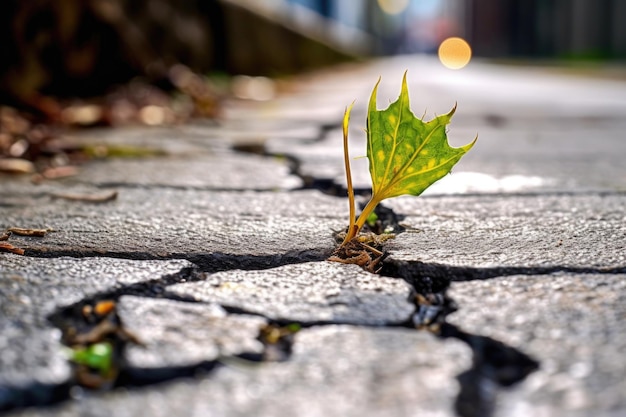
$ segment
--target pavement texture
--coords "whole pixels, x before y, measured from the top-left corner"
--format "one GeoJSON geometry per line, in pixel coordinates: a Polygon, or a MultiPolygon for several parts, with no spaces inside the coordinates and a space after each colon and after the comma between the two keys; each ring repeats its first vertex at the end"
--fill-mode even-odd
{"type": "MultiPolygon", "coordinates": [[[[11,236],[7,242],[25,250],[24,255],[0,252],[0,411],[11,416],[397,416],[578,416],[613,417],[626,415],[626,290],[626,82],[570,75],[563,71],[474,63],[460,71],[448,70],[429,57],[409,56],[337,67],[300,76],[281,85],[275,99],[263,102],[230,100],[220,121],[156,128],[139,127],[77,132],[76,141],[141,146],[160,151],[153,156],[133,159],[106,159],[84,165],[78,176],[34,185],[24,176],[0,176],[0,231],[12,227],[52,229],[44,237],[11,236]],[[387,254],[377,274],[357,266],[327,261],[336,245],[334,233],[347,226],[348,213],[341,143],[341,122],[345,106],[356,100],[350,130],[351,155],[365,155],[365,112],[370,92],[380,75],[379,107],[399,96],[401,76],[406,69],[413,112],[428,118],[459,105],[448,131],[451,144],[458,147],[479,136],[478,142],[451,173],[419,197],[401,197],[384,202],[398,234],[383,245],[387,254]],[[103,340],[112,350],[112,364],[105,368],[82,363],[70,348],[101,347],[103,340]],[[112,192],[118,197],[99,203],[66,199],[66,195],[100,195],[112,192]]],[[[366,158],[355,159],[352,166],[359,200],[364,202],[370,185],[366,158]]]]}

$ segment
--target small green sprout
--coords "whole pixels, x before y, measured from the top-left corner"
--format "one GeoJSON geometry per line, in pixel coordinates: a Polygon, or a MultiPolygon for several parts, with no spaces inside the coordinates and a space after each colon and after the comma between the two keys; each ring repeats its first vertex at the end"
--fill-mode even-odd
{"type": "Polygon", "coordinates": [[[450,172],[452,168],[474,145],[477,138],[468,144],[458,148],[450,147],[447,140],[446,129],[456,109],[456,104],[449,113],[437,117],[427,122],[414,116],[410,108],[408,90],[405,71],[399,98],[383,110],[377,110],[376,97],[379,80],[374,88],[369,102],[367,120],[367,155],[369,162],[369,169],[372,180],[372,196],[357,219],[355,213],[354,191],[352,183],[348,147],[348,130],[350,114],[353,104],[346,108],[343,121],[343,137],[344,155],[350,211],[349,228],[342,244],[344,246],[358,235],[365,223],[371,220],[376,206],[385,199],[403,195],[419,195],[432,184],[450,172]]]}
{"type": "Polygon", "coordinates": [[[79,365],[83,365],[98,371],[102,376],[111,372],[112,364],[113,346],[108,342],[98,342],[83,348],[72,349],[71,356],[72,361],[79,365]]]}

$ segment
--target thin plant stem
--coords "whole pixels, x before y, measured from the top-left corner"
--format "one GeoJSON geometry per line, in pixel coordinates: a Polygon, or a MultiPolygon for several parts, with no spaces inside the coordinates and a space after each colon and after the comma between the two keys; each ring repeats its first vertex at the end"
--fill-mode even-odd
{"type": "Polygon", "coordinates": [[[355,237],[359,233],[361,229],[364,225],[366,223],[367,219],[374,210],[379,203],[380,203],[381,199],[377,198],[375,200],[373,195],[372,197],[360,214],[357,221],[356,220],[356,224],[355,237]]]}
{"type": "MultiPolygon", "coordinates": [[[[357,228],[356,223],[356,215],[354,193],[351,174],[349,153],[348,148],[348,130],[350,114],[352,108],[354,104],[354,102],[346,108],[343,120],[343,138],[344,160],[347,184],[347,191],[349,202],[349,228],[346,237],[350,236],[354,237],[357,228]]],[[[347,243],[349,240],[344,240],[343,244],[347,243]]]]}
{"type": "Polygon", "coordinates": [[[350,114],[352,108],[354,104],[354,102],[346,108],[343,120],[343,138],[344,160],[346,175],[347,187],[347,191],[349,202],[349,227],[346,235],[342,243],[342,246],[346,244],[351,240],[357,236],[371,213],[379,203],[380,199],[373,196],[360,214],[358,219],[356,219],[356,214],[354,192],[352,180],[348,144],[348,129],[350,114]]]}

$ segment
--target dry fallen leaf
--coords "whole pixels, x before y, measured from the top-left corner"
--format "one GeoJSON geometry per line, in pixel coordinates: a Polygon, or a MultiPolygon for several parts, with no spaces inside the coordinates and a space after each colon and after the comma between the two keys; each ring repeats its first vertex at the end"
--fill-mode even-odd
{"type": "Polygon", "coordinates": [[[35,172],[35,167],[33,163],[25,159],[15,158],[7,158],[3,159],[0,159],[0,172],[15,174],[29,174],[35,172]]]}
{"type": "Polygon", "coordinates": [[[0,242],[0,251],[4,251],[20,255],[24,255],[25,251],[22,249],[16,247],[7,242],[0,242]]]}
{"type": "Polygon", "coordinates": [[[11,228],[7,228],[7,231],[15,234],[20,236],[43,237],[49,232],[54,230],[49,228],[45,229],[34,229],[14,227],[9,227],[11,228]]]}
{"type": "Polygon", "coordinates": [[[84,194],[62,193],[56,193],[52,194],[52,197],[64,199],[72,201],[80,201],[85,202],[98,203],[112,201],[116,199],[118,195],[118,191],[107,191],[102,193],[92,194],[84,194]]]}

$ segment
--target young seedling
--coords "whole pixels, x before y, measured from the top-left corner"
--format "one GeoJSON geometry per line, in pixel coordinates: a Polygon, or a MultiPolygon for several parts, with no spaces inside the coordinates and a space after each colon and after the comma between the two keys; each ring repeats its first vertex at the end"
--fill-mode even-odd
{"type": "Polygon", "coordinates": [[[399,98],[383,110],[378,110],[376,102],[377,90],[380,80],[375,85],[369,103],[367,117],[367,155],[372,183],[372,196],[360,215],[356,218],[348,148],[348,127],[352,104],[346,108],[343,121],[343,135],[344,155],[350,211],[349,227],[341,247],[345,246],[359,235],[360,231],[378,204],[385,199],[403,195],[419,195],[431,185],[450,172],[452,168],[475,143],[477,138],[470,143],[458,148],[449,147],[445,130],[456,109],[456,104],[449,113],[437,117],[427,122],[414,116],[410,108],[408,90],[405,71],[399,98]]]}

